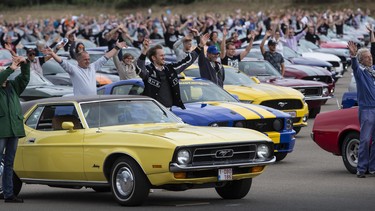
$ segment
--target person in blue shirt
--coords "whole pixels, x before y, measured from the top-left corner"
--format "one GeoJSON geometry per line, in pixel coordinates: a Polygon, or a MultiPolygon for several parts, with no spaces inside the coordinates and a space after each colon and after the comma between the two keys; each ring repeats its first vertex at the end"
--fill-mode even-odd
{"type": "Polygon", "coordinates": [[[362,48],[357,51],[357,45],[351,41],[347,43],[351,57],[352,67],[357,86],[358,112],[360,127],[360,140],[358,152],[357,177],[360,178],[365,178],[365,173],[368,172],[375,175],[375,68],[373,64],[372,54],[368,48],[362,48]]]}

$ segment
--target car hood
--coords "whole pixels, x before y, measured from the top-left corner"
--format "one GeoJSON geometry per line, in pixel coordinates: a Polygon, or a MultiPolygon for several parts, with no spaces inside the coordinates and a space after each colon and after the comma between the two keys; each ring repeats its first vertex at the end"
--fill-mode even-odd
{"type": "Polygon", "coordinates": [[[30,85],[32,86],[27,86],[26,90],[27,90],[30,92],[34,92],[43,93],[47,96],[52,97],[58,97],[62,96],[66,94],[73,93],[73,88],[68,86],[52,85],[45,85],[41,86],[35,85],[30,85]]]}
{"type": "Polygon", "coordinates": [[[102,128],[103,132],[110,130],[115,131],[122,132],[126,132],[137,133],[145,135],[145,134],[169,140],[169,142],[179,146],[182,145],[195,145],[212,143],[241,142],[247,142],[253,140],[264,140],[271,141],[268,137],[261,133],[256,131],[242,128],[214,127],[202,127],[192,126],[187,124],[177,123],[160,123],[158,124],[147,124],[135,125],[119,126],[107,127],[111,129],[102,128]]]}
{"type": "Polygon", "coordinates": [[[328,48],[321,48],[314,50],[319,52],[326,53],[334,54],[338,56],[350,57],[349,51],[348,49],[344,49],[328,48]]]}
{"type": "Polygon", "coordinates": [[[274,85],[290,87],[320,87],[327,86],[327,85],[321,82],[312,81],[308,80],[295,79],[283,78],[274,78],[276,79],[264,80],[260,80],[263,82],[269,83],[274,85]]]}
{"type": "Polygon", "coordinates": [[[302,99],[304,96],[298,91],[294,89],[286,87],[275,86],[268,84],[256,84],[252,85],[245,86],[245,85],[240,86],[236,85],[225,85],[224,88],[226,90],[232,94],[238,95],[242,101],[243,100],[250,100],[248,99],[254,100],[258,98],[262,98],[263,100],[270,99],[279,99],[294,98],[298,98],[302,99]]]}
{"type": "Polygon", "coordinates": [[[257,105],[234,102],[224,102],[210,101],[212,102],[207,102],[185,103],[186,109],[182,109],[177,107],[173,107],[172,112],[178,116],[185,122],[189,124],[206,126],[212,123],[246,120],[262,119],[265,118],[288,117],[288,115],[275,109],[257,105]]]}
{"type": "Polygon", "coordinates": [[[294,75],[298,75],[302,77],[311,76],[320,76],[325,75],[332,76],[332,74],[327,70],[322,68],[309,66],[303,65],[298,65],[292,64],[290,65],[285,65],[285,71],[293,73],[294,75]]]}
{"type": "Polygon", "coordinates": [[[335,61],[339,62],[341,61],[339,57],[335,55],[326,53],[312,52],[305,52],[307,53],[302,53],[302,56],[307,58],[311,58],[318,59],[325,61],[335,61]]]}
{"type": "Polygon", "coordinates": [[[299,58],[290,58],[290,59],[294,64],[307,65],[311,66],[328,67],[332,67],[332,64],[328,62],[322,60],[311,58],[297,57],[299,58]]]}

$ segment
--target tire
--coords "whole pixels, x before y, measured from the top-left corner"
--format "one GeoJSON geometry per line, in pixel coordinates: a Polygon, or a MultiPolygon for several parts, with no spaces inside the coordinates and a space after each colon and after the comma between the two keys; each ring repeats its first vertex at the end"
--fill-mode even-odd
{"type": "Polygon", "coordinates": [[[226,184],[222,187],[216,187],[215,189],[218,194],[219,195],[224,199],[240,199],[246,196],[250,190],[252,182],[252,180],[250,177],[249,179],[245,179],[241,180],[231,181],[226,184]]]}
{"type": "Polygon", "coordinates": [[[302,127],[293,127],[293,131],[294,129],[296,133],[296,136],[300,131],[302,127]]]}
{"type": "Polygon", "coordinates": [[[280,161],[284,159],[287,155],[289,153],[281,152],[275,152],[274,154],[276,158],[276,161],[280,161]]]}
{"type": "Polygon", "coordinates": [[[110,187],[106,187],[98,186],[96,187],[92,187],[92,189],[96,192],[100,193],[105,192],[110,192],[111,190],[111,188],[110,187]]]}
{"type": "Polygon", "coordinates": [[[358,156],[359,140],[359,133],[353,132],[352,132],[347,135],[346,136],[342,145],[342,151],[341,151],[343,162],[346,168],[350,173],[355,174],[357,171],[358,156]]]}
{"type": "MultiPolygon", "coordinates": [[[[13,193],[16,197],[20,193],[22,186],[22,182],[14,172],[13,175],[13,193]]],[[[3,191],[2,186],[2,178],[4,167],[4,165],[3,160],[0,165],[0,199],[4,199],[3,191]]]]}
{"type": "Polygon", "coordinates": [[[148,179],[137,163],[133,160],[127,157],[120,157],[113,165],[111,171],[110,183],[111,187],[112,194],[115,199],[120,205],[127,206],[136,206],[141,205],[148,196],[150,188],[150,183],[148,179]]]}
{"type": "Polygon", "coordinates": [[[321,108],[322,107],[317,107],[319,108],[314,108],[309,110],[309,118],[315,118],[318,113],[319,115],[321,108]]]}

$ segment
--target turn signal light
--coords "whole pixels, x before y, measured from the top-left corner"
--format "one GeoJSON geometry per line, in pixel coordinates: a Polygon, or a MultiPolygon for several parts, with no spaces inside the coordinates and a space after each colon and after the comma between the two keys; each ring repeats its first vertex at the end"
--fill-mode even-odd
{"type": "Polygon", "coordinates": [[[175,178],[178,179],[185,179],[186,177],[186,173],[184,172],[175,172],[174,175],[175,178]]]}

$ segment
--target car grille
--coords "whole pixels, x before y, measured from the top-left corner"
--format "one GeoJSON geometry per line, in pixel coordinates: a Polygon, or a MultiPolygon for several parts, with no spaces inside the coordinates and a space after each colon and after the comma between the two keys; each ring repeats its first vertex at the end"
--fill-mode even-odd
{"type": "Polygon", "coordinates": [[[256,148],[257,148],[256,144],[241,144],[237,145],[215,146],[200,147],[195,149],[193,153],[192,162],[192,166],[216,165],[225,164],[231,164],[238,163],[247,162],[256,158],[256,148]]]}
{"type": "Polygon", "coordinates": [[[320,87],[296,87],[298,88],[294,88],[299,91],[307,97],[310,96],[322,96],[322,88],[320,87]]]}
{"type": "MultiPolygon", "coordinates": [[[[275,131],[273,124],[276,119],[274,118],[270,119],[265,119],[249,120],[243,121],[244,125],[244,128],[247,128],[259,131],[260,132],[264,132],[275,131]]],[[[283,129],[284,127],[284,121],[283,119],[279,119],[279,121],[281,124],[280,128],[283,129]]]]}
{"type": "Polygon", "coordinates": [[[329,63],[331,63],[333,67],[339,67],[340,66],[339,62],[335,61],[329,61],[329,63]]]}
{"type": "Polygon", "coordinates": [[[282,99],[280,100],[273,100],[263,101],[260,105],[266,106],[269,107],[280,110],[290,110],[301,109],[303,108],[303,104],[301,100],[287,99],[282,99]]]}
{"type": "Polygon", "coordinates": [[[297,123],[301,121],[301,118],[297,117],[296,118],[292,118],[293,123],[297,123]]]}
{"type": "Polygon", "coordinates": [[[307,76],[309,77],[304,77],[303,80],[307,80],[316,81],[323,82],[329,84],[333,82],[332,77],[330,76],[307,76]]]}

